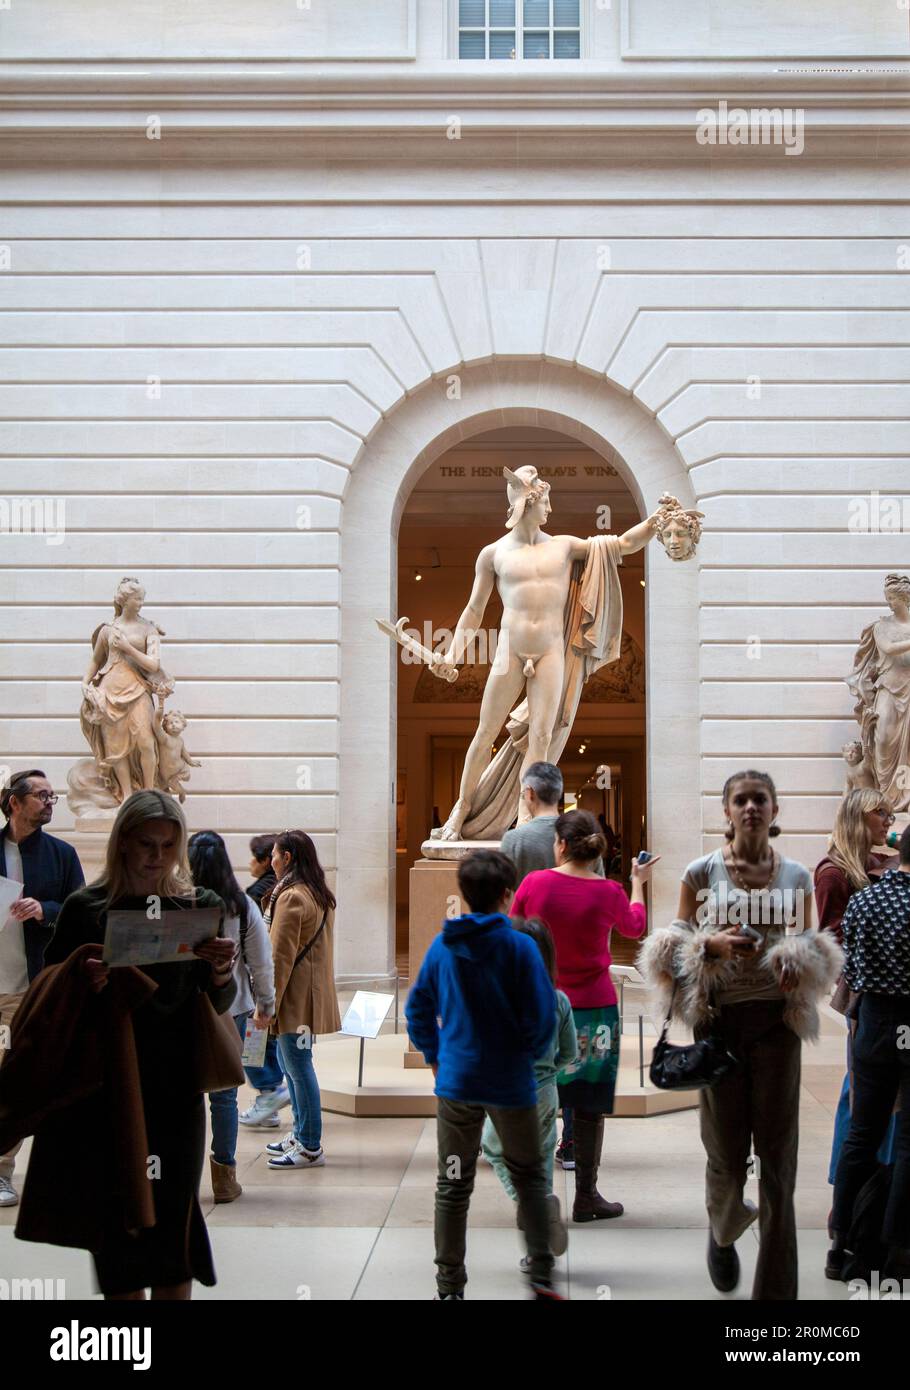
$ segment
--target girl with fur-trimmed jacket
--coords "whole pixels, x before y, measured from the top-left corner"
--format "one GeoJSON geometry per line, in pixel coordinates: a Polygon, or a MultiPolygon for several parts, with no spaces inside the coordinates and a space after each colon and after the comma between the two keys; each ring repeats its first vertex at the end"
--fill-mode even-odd
{"type": "Polygon", "coordinates": [[[832,989],[842,966],[842,953],[833,938],[813,928],[811,874],[799,863],[785,858],[771,849],[770,838],[778,833],[776,792],[769,775],[748,770],[727,779],[723,796],[728,845],[689,864],[682,881],[677,919],[644,942],[637,964],[650,985],[660,990],[665,1011],[704,1037],[713,1027],[738,1062],[738,1066],[714,1087],[699,1092],[701,1136],[706,1150],[706,1195],[709,1216],[708,1272],[716,1288],[725,1293],[735,1288],[740,1277],[735,1242],[759,1215],[759,1210],[742,1195],[749,1174],[758,1178],[761,1238],[752,1297],[766,1301],[797,1298],[797,1247],[793,1197],[798,1147],[801,1042],[815,1040],[819,1032],[818,1001],[832,989]]]}
{"type": "MultiPolygon", "coordinates": [[[[657,993],[659,1010],[666,1015],[676,986],[672,1018],[694,1029],[710,1024],[709,999],[729,986],[738,962],[705,955],[706,941],[720,926],[703,926],[677,919],[648,937],[639,952],[638,967],[657,993]]],[[[796,936],[785,936],[759,958],[771,975],[779,978],[784,965],[795,968],[798,983],[787,994],[783,1003],[782,1022],[804,1042],[815,1042],[819,1034],[818,1000],[828,994],[841,968],[842,954],[831,935],[812,930],[796,936]]]]}

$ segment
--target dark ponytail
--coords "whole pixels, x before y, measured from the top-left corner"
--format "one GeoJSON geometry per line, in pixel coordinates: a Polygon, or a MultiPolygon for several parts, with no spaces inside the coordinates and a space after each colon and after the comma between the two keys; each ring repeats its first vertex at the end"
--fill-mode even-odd
{"type": "Polygon", "coordinates": [[[217,894],[224,901],[230,916],[237,916],[244,930],[248,925],[249,899],[234,875],[224,840],[216,831],[201,831],[194,834],[188,842],[188,858],[194,884],[198,888],[205,888],[217,894]]]}
{"type": "Polygon", "coordinates": [[[603,855],[606,849],[606,840],[595,818],[589,811],[575,810],[559,815],[555,824],[555,835],[565,843],[571,860],[578,863],[591,863],[603,855]]]}

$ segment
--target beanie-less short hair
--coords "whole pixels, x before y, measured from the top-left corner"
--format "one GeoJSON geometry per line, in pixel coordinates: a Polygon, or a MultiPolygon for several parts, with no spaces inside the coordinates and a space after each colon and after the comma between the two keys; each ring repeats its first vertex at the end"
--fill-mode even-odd
{"type": "Polygon", "coordinates": [[[249,845],[252,856],[259,862],[265,862],[270,860],[275,841],[277,837],[273,834],[254,835],[250,840],[249,845]]]}
{"type": "Polygon", "coordinates": [[[545,761],[538,761],[529,766],[521,780],[522,787],[530,786],[544,805],[556,805],[562,795],[564,786],[562,774],[556,765],[545,761]]]}
{"type": "Polygon", "coordinates": [[[513,862],[499,851],[480,849],[470,853],[459,861],[457,876],[459,889],[471,912],[490,913],[498,909],[504,897],[517,886],[517,873],[513,862]]]}
{"type": "Polygon", "coordinates": [[[21,799],[28,795],[31,789],[30,784],[32,778],[41,778],[47,780],[46,773],[38,768],[12,774],[9,783],[0,793],[0,810],[6,819],[10,819],[10,799],[13,795],[21,799]]]}

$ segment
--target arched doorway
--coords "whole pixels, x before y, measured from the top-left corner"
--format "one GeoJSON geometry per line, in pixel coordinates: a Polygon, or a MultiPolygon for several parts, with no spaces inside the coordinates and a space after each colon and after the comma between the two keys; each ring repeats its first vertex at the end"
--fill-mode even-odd
{"type": "MultiPolygon", "coordinates": [[[[606,531],[621,533],[641,520],[635,501],[614,462],[578,439],[538,426],[512,426],[485,431],[455,443],[430,464],[407,498],[398,531],[398,609],[425,647],[445,649],[470,592],[479,548],[502,537],[507,506],[503,469],[532,463],[550,484],[553,511],[546,531],[584,536],[606,531]]],[[[454,684],[440,681],[406,652],[401,652],[398,674],[396,794],[396,932],[399,962],[407,950],[409,872],[432,825],[441,825],[457,796],[464,758],[479,717],[481,695],[496,651],[502,605],[494,590],[479,635],[454,684]]],[[[619,837],[619,858],[626,873],[645,832],[645,601],[644,554],[638,551],[621,567],[624,625],[621,658],[587,683],[571,736],[560,758],[568,801],[602,815],[619,837]]]]}
{"type": "MultiPolygon", "coordinates": [[[[580,442],[613,465],[642,517],[653,511],[663,490],[673,492],[687,505],[694,504],[687,473],[670,440],[639,404],[599,377],[559,364],[519,361],[459,368],[457,394],[446,387],[453,377],[433,381],[407,399],[379,425],[355,463],[344,500],[341,567],[342,629],[338,859],[339,904],[337,938],[339,975],[382,977],[395,969],[398,649],[376,628],[376,618],[398,617],[398,538],[403,511],[416,483],[441,456],[459,442],[497,428],[546,429],[580,442]]],[[[697,562],[675,566],[651,545],[644,559],[648,598],[644,636],[647,695],[647,821],[651,846],[663,856],[655,879],[651,913],[657,921],[673,915],[681,869],[701,848],[697,674],[697,562]]]]}

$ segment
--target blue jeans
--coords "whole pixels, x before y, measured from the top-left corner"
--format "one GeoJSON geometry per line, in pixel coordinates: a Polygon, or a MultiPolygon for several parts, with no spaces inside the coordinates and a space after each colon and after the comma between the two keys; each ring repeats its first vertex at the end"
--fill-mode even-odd
{"type": "MultiPolygon", "coordinates": [[[[850,1103],[850,1077],[848,1072],[843,1081],[841,1093],[836,1111],[831,1155],[828,1174],[828,1182],[833,1186],[842,1149],[850,1129],[851,1118],[850,1103]]],[[[894,1161],[895,1141],[898,1114],[892,1114],[886,1134],[878,1151],[878,1162],[884,1165],[889,1165],[894,1161]]],[[[851,1048],[848,1041],[848,1068],[852,1063],[851,1048]]]]}
{"type": "Polygon", "coordinates": [[[263,1065],[259,1067],[245,1067],[245,1073],[250,1085],[259,1092],[270,1092],[275,1090],[283,1084],[285,1079],[278,1058],[278,1047],[276,1037],[270,1036],[267,1041],[265,1057],[263,1065]]]}
{"type": "Polygon", "coordinates": [[[843,1237],[849,1231],[854,1215],[854,1203],[864,1183],[876,1172],[880,1147],[887,1133],[896,1099],[900,1100],[891,1182],[881,1235],[885,1243],[905,1251],[910,1245],[910,1052],[902,1044],[903,1030],[910,1029],[910,995],[886,995],[866,991],[862,996],[853,1050],[854,1100],[850,1129],[842,1149],[836,1176],[831,1228],[843,1237]]]}
{"type": "MultiPolygon", "coordinates": [[[[211,1150],[216,1163],[231,1166],[235,1165],[238,1128],[237,1087],[226,1090],[209,1093],[212,1135],[211,1150]]],[[[244,1040],[248,1014],[233,1017],[242,1042],[244,1040]]]]}
{"type": "Polygon", "coordinates": [[[318,1150],[321,1144],[322,1125],[320,1092],[313,1065],[313,1046],[316,1038],[311,1034],[284,1033],[278,1036],[278,1053],[290,1093],[292,1105],[294,1137],[308,1150],[318,1150]]]}

